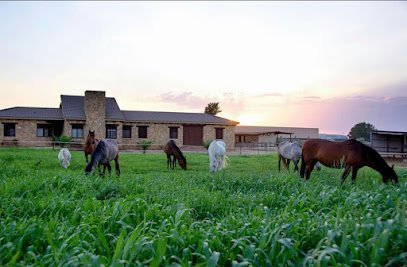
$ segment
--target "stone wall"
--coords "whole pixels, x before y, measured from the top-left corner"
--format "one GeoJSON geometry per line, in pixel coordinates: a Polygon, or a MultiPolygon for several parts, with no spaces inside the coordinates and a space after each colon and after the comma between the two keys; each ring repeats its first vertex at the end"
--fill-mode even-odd
{"type": "Polygon", "coordinates": [[[235,137],[234,130],[235,126],[231,126],[213,125],[206,125],[204,126],[203,135],[203,140],[206,141],[211,141],[216,139],[216,128],[223,128],[223,139],[219,139],[225,142],[227,146],[227,149],[232,150],[236,149],[235,148],[235,137]]]}
{"type": "Polygon", "coordinates": [[[178,139],[173,139],[177,144],[179,146],[183,147],[183,136],[182,125],[178,124],[167,124],[145,123],[120,123],[118,127],[118,136],[117,140],[120,145],[125,149],[135,149],[137,148],[136,144],[143,140],[151,141],[152,143],[151,149],[163,149],[163,146],[170,140],[169,135],[169,127],[178,127],[178,139]],[[122,129],[123,125],[132,126],[132,131],[131,138],[122,138],[122,129]],[[147,126],[147,138],[138,138],[138,126],[147,126]]]}
{"type": "Polygon", "coordinates": [[[96,136],[101,139],[105,138],[106,130],[105,123],[106,125],[105,118],[105,91],[85,91],[84,103],[84,107],[86,118],[86,124],[84,128],[84,132],[86,137],[89,130],[94,131],[96,136]]]}
{"type": "Polygon", "coordinates": [[[72,124],[80,124],[84,125],[84,137],[82,138],[76,138],[72,140],[72,141],[80,143],[84,143],[86,140],[88,132],[86,131],[85,130],[86,127],[85,126],[86,122],[82,120],[65,120],[64,123],[63,131],[63,135],[67,136],[71,136],[72,124]]]}
{"type": "Polygon", "coordinates": [[[2,119],[0,129],[1,146],[16,146],[31,147],[52,146],[53,142],[53,137],[37,137],[36,132],[37,134],[37,124],[46,124],[46,121],[28,120],[3,120],[2,119]],[[16,123],[15,128],[15,136],[4,136],[4,123],[16,123]]]}
{"type": "MultiPolygon", "coordinates": [[[[101,139],[105,138],[105,124],[112,124],[117,125],[117,141],[122,149],[138,149],[136,144],[142,140],[152,141],[152,145],[150,149],[163,149],[163,147],[170,139],[170,127],[178,127],[178,138],[174,139],[178,146],[183,147],[183,124],[168,124],[146,123],[125,123],[118,121],[108,121],[103,123],[103,127],[96,126],[96,138],[101,139]],[[132,131],[131,138],[123,138],[123,132],[122,134],[123,125],[132,126],[132,131]],[[147,126],[147,138],[138,138],[138,126],[147,126]]],[[[3,120],[2,123],[16,123],[16,137],[4,137],[4,125],[0,124],[0,142],[6,141],[7,145],[13,145],[16,138],[18,145],[23,146],[52,146],[52,137],[37,137],[36,134],[37,124],[41,123],[45,123],[45,121],[28,120],[3,120]]],[[[206,125],[203,128],[203,141],[211,141],[215,139],[216,135],[215,128],[224,128],[223,133],[223,140],[227,145],[227,149],[235,149],[235,145],[234,126],[206,125]]],[[[85,121],[75,120],[77,121],[68,120],[64,121],[63,135],[71,136],[72,124],[84,124],[85,121]]],[[[85,142],[88,132],[86,127],[92,123],[87,123],[84,127],[84,139],[74,139],[73,141],[83,144],[85,142]]]]}

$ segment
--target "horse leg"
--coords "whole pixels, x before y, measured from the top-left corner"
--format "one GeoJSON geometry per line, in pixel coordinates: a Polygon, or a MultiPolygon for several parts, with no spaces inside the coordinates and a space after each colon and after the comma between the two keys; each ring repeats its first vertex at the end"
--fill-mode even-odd
{"type": "Polygon", "coordinates": [[[351,165],[348,165],[346,166],[341,178],[341,185],[343,184],[349,174],[351,170],[351,165]]]}
{"type": "Polygon", "coordinates": [[[115,160],[115,164],[116,174],[118,176],[120,176],[121,173],[119,163],[119,159],[117,155],[116,158],[113,160],[115,160]]]}
{"type": "Polygon", "coordinates": [[[107,166],[109,172],[109,176],[111,176],[111,166],[109,162],[105,165],[107,166]]]}
{"type": "Polygon", "coordinates": [[[293,161],[294,165],[294,172],[299,171],[298,165],[298,161],[293,161]]]}
{"type": "Polygon", "coordinates": [[[316,163],[316,161],[314,160],[312,161],[311,161],[306,165],[305,172],[305,176],[306,180],[309,180],[310,176],[311,173],[316,163]]]}
{"type": "Polygon", "coordinates": [[[106,164],[103,164],[103,172],[100,171],[100,163],[98,166],[99,171],[99,175],[103,177],[104,177],[105,174],[106,164]]]}
{"type": "Polygon", "coordinates": [[[174,156],[172,155],[170,155],[170,163],[171,169],[174,169],[174,156]]]}
{"type": "Polygon", "coordinates": [[[357,171],[358,173],[359,168],[354,166],[352,169],[352,184],[354,184],[357,176],[357,171]]]}
{"type": "Polygon", "coordinates": [[[304,161],[304,157],[302,155],[301,158],[301,162],[300,173],[300,177],[303,178],[304,178],[305,171],[306,165],[304,161]]]}
{"type": "Polygon", "coordinates": [[[289,171],[289,165],[291,160],[290,159],[286,159],[285,162],[285,166],[288,171],[289,171]]]}
{"type": "Polygon", "coordinates": [[[281,170],[281,166],[280,168],[281,164],[281,156],[278,152],[278,167],[279,173],[281,170]]]}
{"type": "Polygon", "coordinates": [[[85,157],[86,163],[89,163],[88,159],[88,155],[89,154],[85,153],[85,157]]]}
{"type": "Polygon", "coordinates": [[[167,169],[169,169],[171,164],[171,157],[168,153],[167,155],[167,169]]]}

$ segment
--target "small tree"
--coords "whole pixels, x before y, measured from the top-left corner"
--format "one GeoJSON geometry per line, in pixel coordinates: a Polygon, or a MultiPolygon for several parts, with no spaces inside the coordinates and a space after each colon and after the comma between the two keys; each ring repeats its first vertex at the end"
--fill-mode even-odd
{"type": "Polygon", "coordinates": [[[369,123],[363,122],[361,122],[352,127],[348,135],[349,138],[356,139],[362,139],[370,142],[370,133],[375,130],[376,130],[375,126],[369,123]]]}
{"type": "Polygon", "coordinates": [[[137,147],[138,147],[143,150],[143,154],[145,154],[147,149],[151,146],[152,142],[153,141],[143,140],[138,142],[137,143],[137,147]]]}
{"type": "Polygon", "coordinates": [[[212,102],[210,103],[205,107],[205,111],[203,112],[213,115],[215,115],[221,112],[222,112],[222,111],[219,106],[219,102],[212,102]]]}

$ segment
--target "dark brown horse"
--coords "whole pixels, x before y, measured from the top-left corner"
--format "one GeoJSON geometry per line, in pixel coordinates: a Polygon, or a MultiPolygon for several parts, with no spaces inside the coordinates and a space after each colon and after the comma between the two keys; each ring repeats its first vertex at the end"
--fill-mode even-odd
{"type": "Polygon", "coordinates": [[[96,148],[99,142],[99,140],[95,138],[95,131],[90,131],[90,129],[85,143],[84,152],[87,164],[89,162],[88,159],[88,155],[92,155],[96,148]]]}
{"type": "Polygon", "coordinates": [[[384,184],[390,180],[397,184],[398,182],[398,178],[393,168],[395,166],[389,167],[388,165],[376,150],[357,141],[352,139],[341,142],[335,142],[319,139],[310,139],[305,142],[302,148],[302,161],[300,175],[308,180],[315,164],[319,161],[322,164],[328,167],[337,168],[345,168],[345,169],[341,177],[341,183],[342,185],[352,169],[352,181],[354,182],[356,178],[358,170],[363,167],[367,166],[375,170],[381,174],[384,184]]]}
{"type": "Polygon", "coordinates": [[[164,151],[167,155],[167,168],[171,167],[173,170],[175,167],[177,159],[180,166],[183,170],[187,170],[187,165],[186,158],[185,158],[180,150],[173,140],[169,140],[171,141],[168,141],[164,148],[164,151]]]}

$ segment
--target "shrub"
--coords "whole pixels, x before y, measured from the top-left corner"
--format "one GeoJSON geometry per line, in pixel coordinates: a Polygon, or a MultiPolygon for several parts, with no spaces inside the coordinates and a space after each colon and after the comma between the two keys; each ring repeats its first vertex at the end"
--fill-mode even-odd
{"type": "Polygon", "coordinates": [[[204,140],[202,144],[204,148],[205,147],[207,149],[208,149],[210,144],[212,141],[208,140],[205,141],[204,140]]]}
{"type": "Polygon", "coordinates": [[[151,146],[152,142],[153,141],[143,140],[138,142],[137,143],[137,147],[143,150],[143,154],[145,154],[147,149],[151,146]]]}
{"type": "Polygon", "coordinates": [[[73,138],[69,136],[62,135],[60,136],[56,136],[55,135],[54,140],[56,144],[57,145],[58,145],[63,148],[64,146],[65,148],[65,145],[73,140],[73,138]]]}

